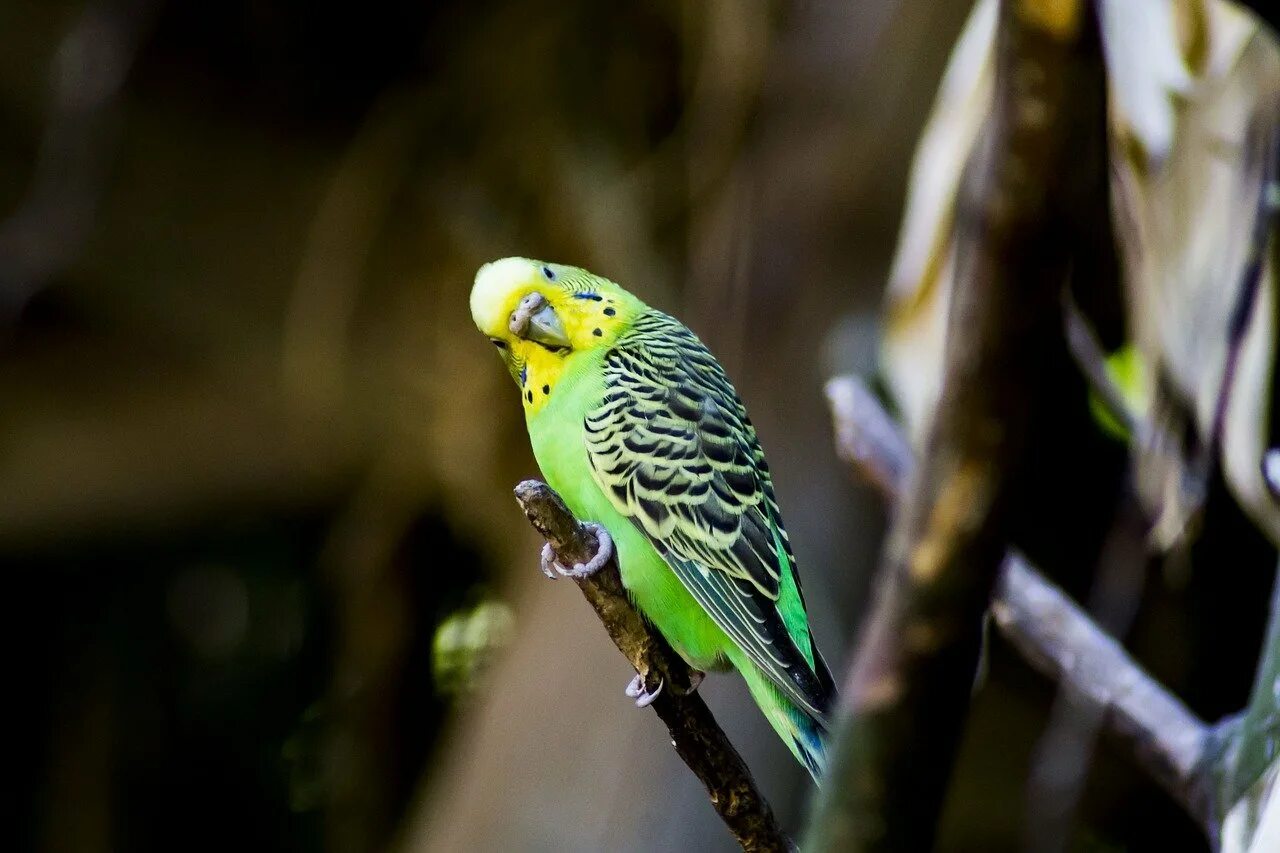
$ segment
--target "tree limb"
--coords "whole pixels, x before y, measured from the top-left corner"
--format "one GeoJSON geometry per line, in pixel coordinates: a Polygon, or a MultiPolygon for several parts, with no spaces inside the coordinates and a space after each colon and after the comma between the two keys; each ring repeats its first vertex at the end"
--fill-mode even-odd
{"type": "MultiPolygon", "coordinates": [[[[1018,554],[1010,553],[1004,559],[990,608],[1001,634],[1036,668],[1100,711],[1104,727],[1164,789],[1209,831],[1214,821],[1211,802],[1212,768],[1218,744],[1215,732],[1130,658],[1119,643],[1102,631],[1065,593],[1044,578],[1018,554]]],[[[854,376],[831,379],[827,387],[839,455],[879,486],[890,500],[899,498],[915,461],[904,435],[863,382],[854,376]],[[886,479],[884,471],[896,472],[886,479]]]]}
{"type": "MultiPolygon", "coordinates": [[[[691,690],[692,670],[633,606],[622,584],[616,561],[612,559],[601,571],[575,581],[600,619],[613,642],[642,677],[651,693],[664,684],[651,706],[669,730],[676,752],[706,787],[712,805],[745,851],[785,851],[794,849],[779,826],[769,805],[756,787],[749,770],[699,695],[691,690]]],[[[561,498],[547,484],[527,479],[516,487],[515,496],[533,527],[548,541],[562,561],[585,564],[597,551],[595,536],[575,519],[561,498]]]]}
{"type": "Polygon", "coordinates": [[[1081,189],[1099,184],[1094,178],[1106,161],[1082,155],[1105,126],[1105,82],[1100,47],[1088,5],[1079,0],[1022,0],[1000,4],[994,110],[970,162],[957,208],[957,262],[946,340],[942,388],[924,458],[894,520],[873,599],[845,686],[827,777],[805,845],[806,850],[908,850],[930,849],[967,713],[984,615],[1000,570],[1016,504],[1026,485],[1020,479],[1036,418],[1049,400],[1040,369],[1060,348],[1061,312],[1059,297],[1082,220],[1075,215],[1081,189]]]}

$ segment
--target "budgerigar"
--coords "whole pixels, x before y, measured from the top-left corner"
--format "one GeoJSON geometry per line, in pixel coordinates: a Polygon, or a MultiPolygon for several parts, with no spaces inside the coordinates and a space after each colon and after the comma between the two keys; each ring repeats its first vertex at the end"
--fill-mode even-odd
{"type": "MultiPolygon", "coordinates": [[[[606,279],[579,268],[519,258],[505,258],[480,268],[469,300],[474,322],[501,354],[520,391],[533,452],[546,479],[580,519],[594,521],[611,535],[623,583],[638,608],[692,667],[702,671],[734,667],[744,678],[755,701],[794,755],[818,781],[824,766],[825,715],[834,697],[834,684],[812,638],[791,546],[784,529],[766,461],[744,405],[716,359],[687,327],[606,279]]],[[[627,690],[641,705],[651,698],[637,679],[627,690]]]]}

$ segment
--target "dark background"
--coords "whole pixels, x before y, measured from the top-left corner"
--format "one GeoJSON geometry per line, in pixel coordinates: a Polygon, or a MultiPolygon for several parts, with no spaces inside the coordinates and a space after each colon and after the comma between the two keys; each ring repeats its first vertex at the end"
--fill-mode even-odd
{"type": "MultiPolygon", "coordinates": [[[[253,2],[4,0],[0,7],[0,558],[3,570],[14,818],[5,848],[38,850],[727,849],[731,843],[650,713],[633,711],[621,692],[629,674],[572,588],[541,581],[534,540],[509,495],[516,480],[535,474],[514,391],[469,319],[465,298],[479,264],[512,253],[589,266],[684,318],[718,353],[748,403],[770,456],[821,643],[838,672],[862,607],[884,520],[879,500],[850,479],[832,452],[820,385],[835,370],[874,371],[877,317],[913,148],[967,4],[699,2],[253,2]],[[497,648],[481,672],[464,652],[459,676],[432,646],[445,619],[473,617],[472,646],[497,648]]],[[[1136,655],[1210,720],[1241,707],[1249,687],[1274,559],[1222,494],[1212,501],[1195,573],[1153,564],[1130,640],[1136,655]]],[[[1054,691],[995,639],[942,832],[945,850],[1016,849],[1027,805],[1026,780],[1054,691]]],[[[1095,765],[1072,845],[1083,850],[1204,850],[1191,823],[1105,745],[1095,765]]],[[[799,829],[809,787],[734,679],[713,677],[704,689],[790,830],[799,829]]],[[[1114,504],[1124,461],[1101,441],[1067,445],[1062,463],[1091,473],[1034,512],[1068,553],[1102,536],[1088,509],[1114,504]]],[[[1082,596],[1089,571],[1058,572],[1082,596]]]]}

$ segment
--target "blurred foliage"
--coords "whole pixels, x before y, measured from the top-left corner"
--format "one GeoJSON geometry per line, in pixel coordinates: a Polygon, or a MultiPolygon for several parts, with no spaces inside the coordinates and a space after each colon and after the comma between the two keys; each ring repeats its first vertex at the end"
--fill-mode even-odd
{"type": "Polygon", "coordinates": [[[450,695],[473,691],[478,685],[478,678],[512,637],[514,616],[509,606],[500,601],[486,599],[472,608],[460,610],[446,617],[437,628],[433,645],[433,669],[438,691],[450,695]]]}
{"type": "MultiPolygon", "coordinates": [[[[1125,345],[1107,357],[1104,366],[1109,377],[1121,394],[1130,411],[1144,418],[1148,415],[1150,405],[1150,378],[1139,351],[1131,345],[1125,345]]],[[[1118,421],[1111,413],[1095,391],[1091,391],[1089,403],[1093,416],[1107,432],[1122,441],[1128,442],[1131,438],[1128,427],[1118,421]]]]}

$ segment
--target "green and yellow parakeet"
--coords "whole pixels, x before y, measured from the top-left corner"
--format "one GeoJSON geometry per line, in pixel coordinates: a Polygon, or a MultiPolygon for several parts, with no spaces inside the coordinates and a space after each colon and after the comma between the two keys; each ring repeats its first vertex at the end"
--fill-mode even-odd
{"type": "MultiPolygon", "coordinates": [[[[818,779],[824,766],[825,715],[834,697],[833,680],[812,639],[793,555],[774,494],[768,465],[742,402],[716,359],[688,328],[608,280],[579,268],[509,257],[483,266],[476,277],[469,304],[476,324],[498,350],[519,387],[534,455],[545,477],[579,518],[598,522],[611,536],[623,582],[638,608],[692,666],[699,670],[734,668],[743,675],[755,701],[798,760],[818,779]]],[[[643,704],[651,698],[637,679],[627,690],[643,704]]],[[[579,573],[599,567],[575,566],[579,573]]]]}

